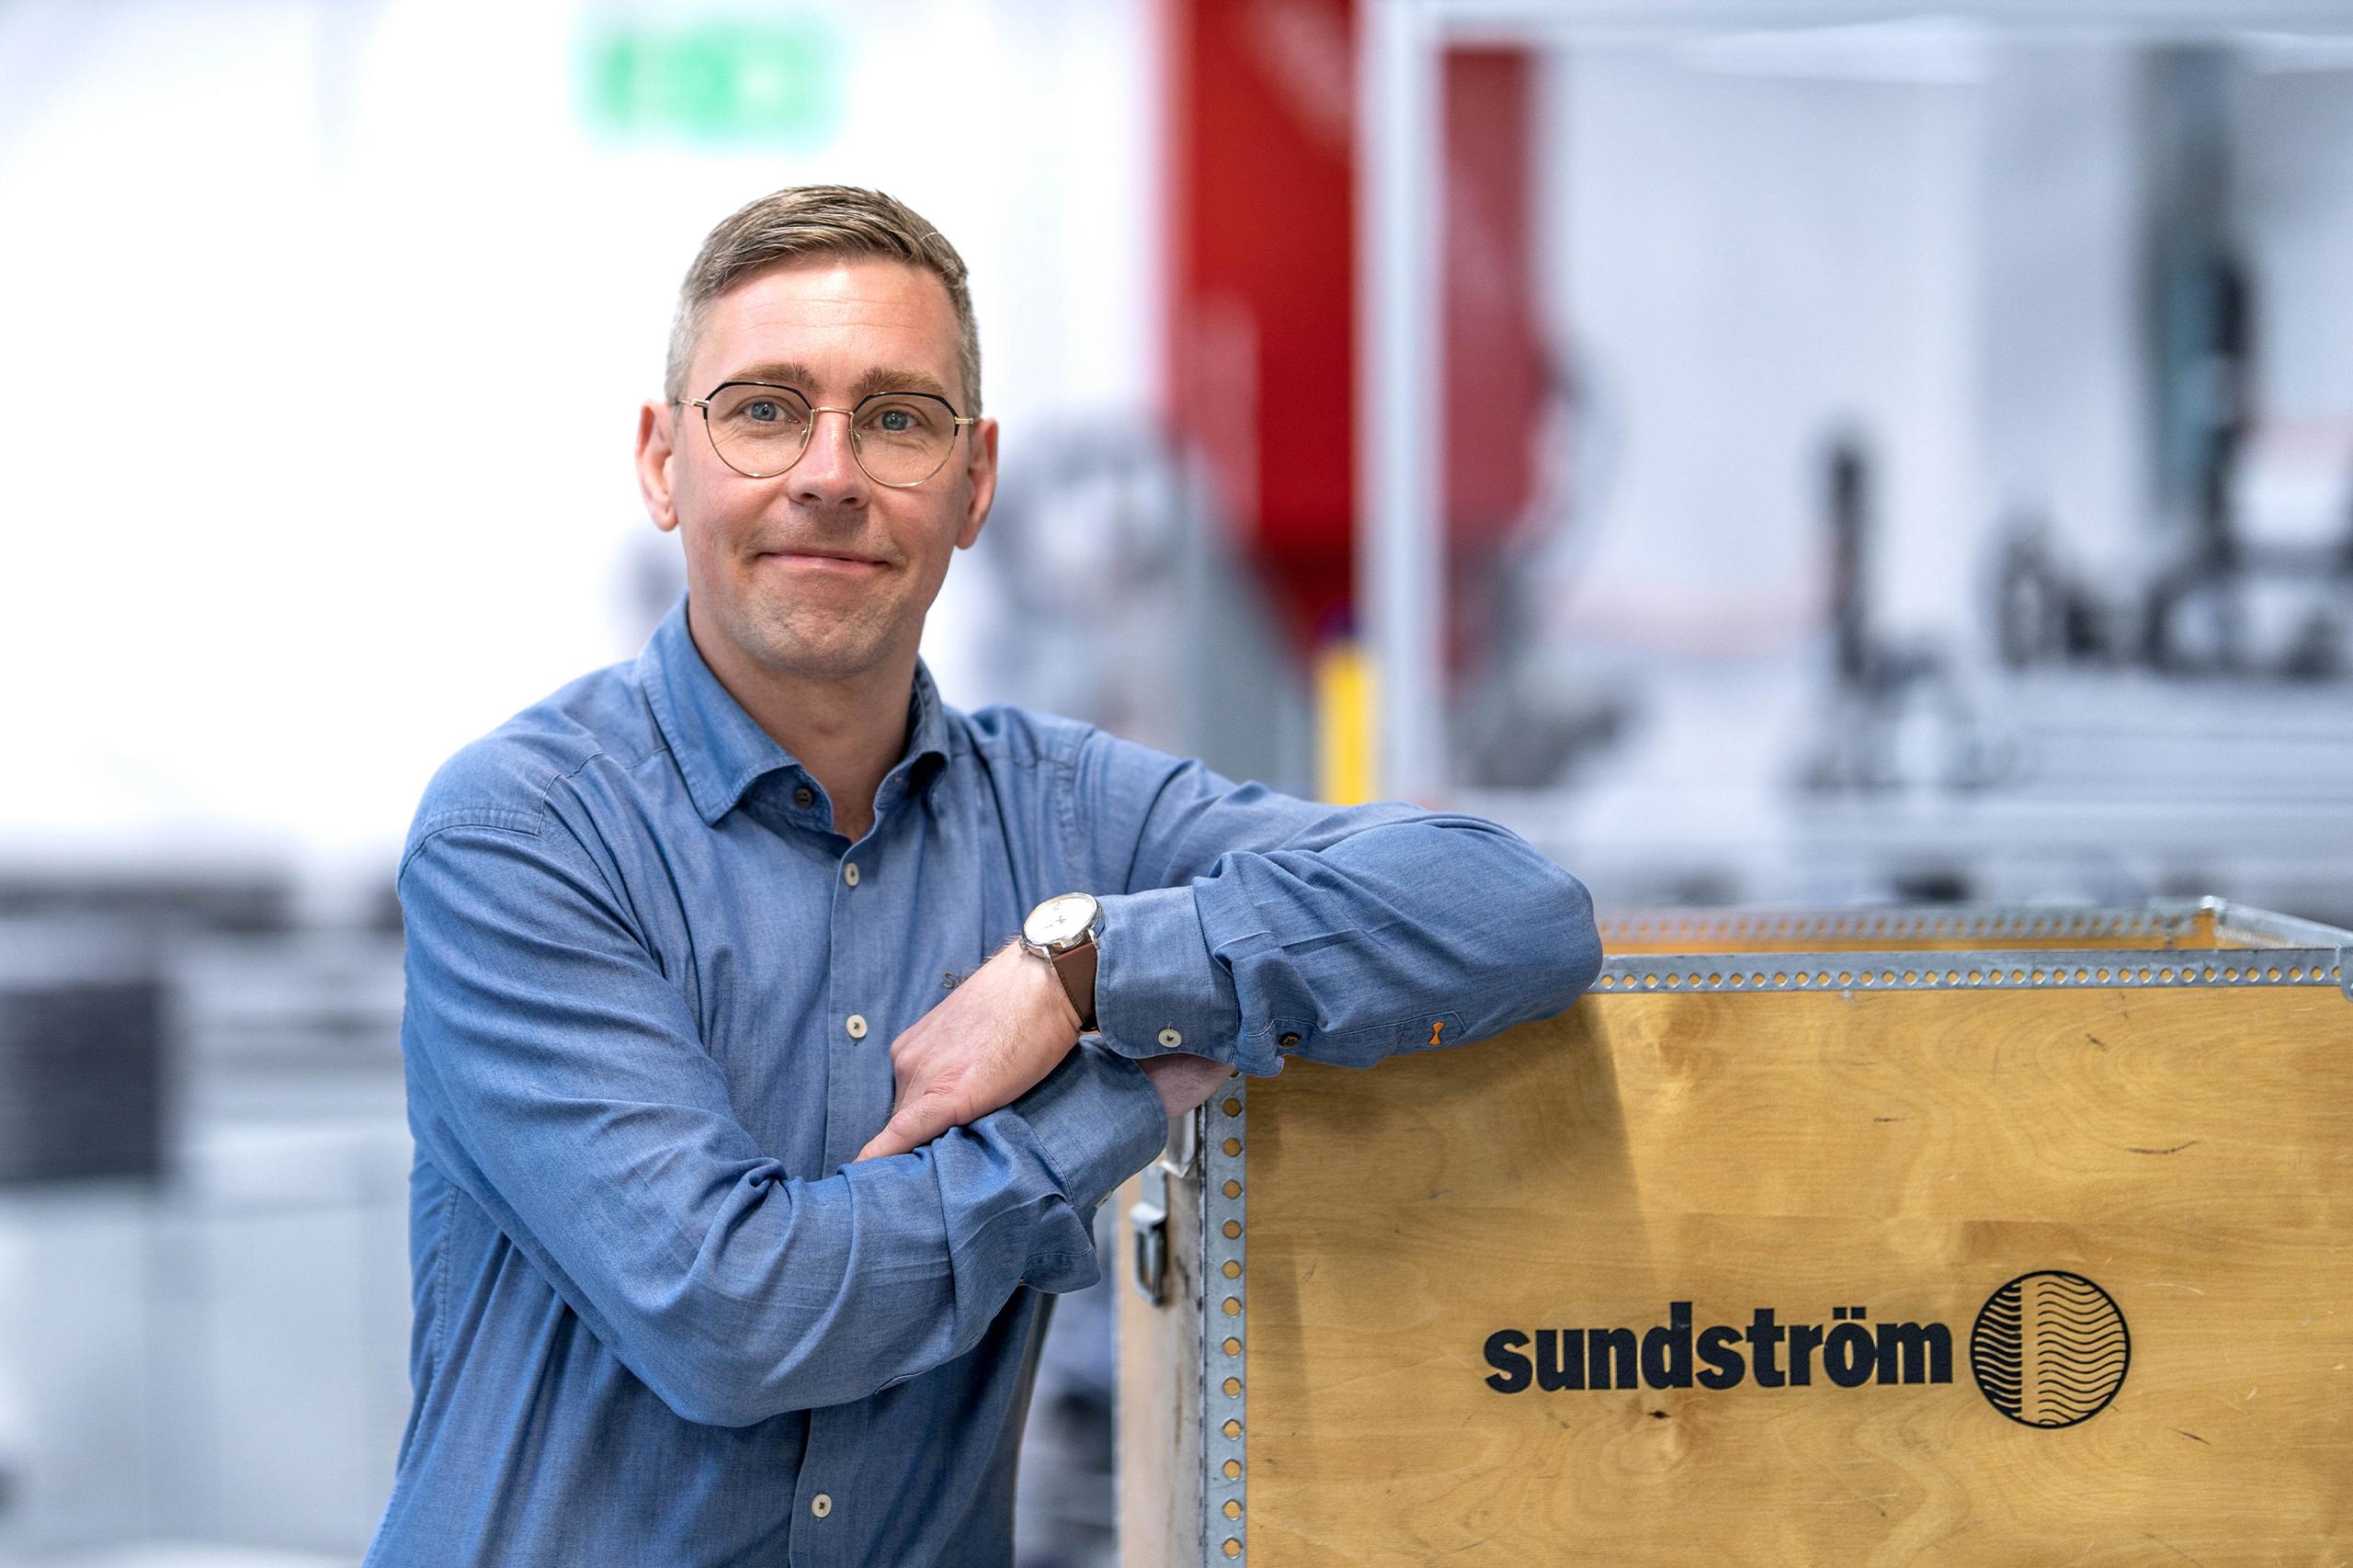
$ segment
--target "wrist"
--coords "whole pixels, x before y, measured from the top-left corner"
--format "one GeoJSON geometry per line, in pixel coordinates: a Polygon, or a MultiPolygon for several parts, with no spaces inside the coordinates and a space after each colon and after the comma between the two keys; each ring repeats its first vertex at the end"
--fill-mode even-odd
{"type": "Polygon", "coordinates": [[[1084,1032],[1082,1016],[1077,1009],[1077,1004],[1052,961],[1020,939],[1015,938],[1006,944],[1007,948],[1018,950],[1021,956],[1015,960],[1030,972],[1030,983],[1039,994],[1039,1007],[1067,1028],[1074,1040],[1084,1032]]]}
{"type": "Polygon", "coordinates": [[[1044,901],[1029,915],[1018,940],[1023,947],[1048,964],[1063,993],[1081,1033],[1096,1029],[1096,977],[1102,917],[1102,906],[1091,894],[1065,893],[1044,901]]]}

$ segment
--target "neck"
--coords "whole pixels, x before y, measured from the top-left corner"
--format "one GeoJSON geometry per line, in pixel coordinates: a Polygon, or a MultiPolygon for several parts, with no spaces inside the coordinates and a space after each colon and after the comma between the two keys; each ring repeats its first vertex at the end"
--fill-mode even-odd
{"type": "Polygon", "coordinates": [[[904,753],[916,655],[913,646],[857,675],[839,678],[806,677],[778,670],[747,658],[725,638],[706,635],[698,625],[690,598],[688,615],[689,636],[718,681],[762,729],[814,777],[831,801],[835,830],[856,842],[872,826],[874,798],[882,779],[904,753]]]}

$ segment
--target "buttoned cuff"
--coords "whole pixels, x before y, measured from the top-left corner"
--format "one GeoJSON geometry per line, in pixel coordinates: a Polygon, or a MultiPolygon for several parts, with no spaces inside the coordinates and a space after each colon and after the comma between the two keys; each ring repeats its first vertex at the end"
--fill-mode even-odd
{"type": "Polygon", "coordinates": [[[1039,1152],[1064,1199],[1076,1210],[1091,1210],[1157,1154],[1166,1141],[1169,1123],[1161,1096],[1138,1065],[1084,1040],[1047,1077],[1009,1107],[1029,1126],[1039,1152]]]}
{"type": "Polygon", "coordinates": [[[1181,886],[1100,898],[1104,923],[1098,943],[1096,1004],[1098,1027],[1108,1045],[1123,1055],[1139,1058],[1179,1052],[1207,1057],[1261,1077],[1280,1072],[1279,1059],[1270,1041],[1247,1040],[1232,973],[1211,954],[1200,922],[1195,887],[1181,886]]]}

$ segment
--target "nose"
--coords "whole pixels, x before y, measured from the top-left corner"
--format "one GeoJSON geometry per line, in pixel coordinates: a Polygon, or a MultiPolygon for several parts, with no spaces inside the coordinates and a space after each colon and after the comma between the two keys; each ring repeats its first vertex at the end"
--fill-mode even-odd
{"type": "Polygon", "coordinates": [[[821,407],[812,410],[812,426],[806,449],[786,476],[795,499],[815,506],[857,506],[867,498],[867,477],[858,463],[852,445],[850,410],[821,407]],[[838,426],[826,416],[834,415],[841,415],[838,426]]]}

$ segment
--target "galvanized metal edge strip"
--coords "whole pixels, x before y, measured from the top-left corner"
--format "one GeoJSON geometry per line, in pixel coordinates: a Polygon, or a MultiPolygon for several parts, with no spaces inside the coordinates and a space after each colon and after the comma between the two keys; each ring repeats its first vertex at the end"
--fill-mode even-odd
{"type": "Polygon", "coordinates": [[[1601,922],[1605,949],[1610,939],[1650,941],[1713,937],[1814,938],[1886,937],[2057,937],[2176,936],[2189,928],[2202,909],[2222,917],[2222,901],[2167,900],[2124,907],[2074,909],[2028,905],[1965,905],[1927,909],[1862,908],[1841,910],[1763,909],[1711,911],[1668,911],[1614,918],[1601,922]]]}
{"type": "Polygon", "coordinates": [[[1246,1337],[1245,1118],[1245,1079],[1237,1074],[1204,1106],[1202,1295],[1203,1562],[1211,1568],[1244,1559],[1246,1541],[1247,1425],[1244,1349],[1246,1337]]]}
{"type": "Polygon", "coordinates": [[[2213,915],[2217,936],[2221,940],[2303,948],[2353,946],[2353,933],[2320,922],[2278,914],[2218,899],[2207,899],[2202,903],[2213,915]]]}
{"type": "Polygon", "coordinates": [[[1607,960],[1592,988],[1597,992],[1823,992],[2285,986],[2346,986],[2346,971],[2337,948],[2254,949],[2114,949],[1922,952],[1743,953],[1630,956],[1607,960]]]}

